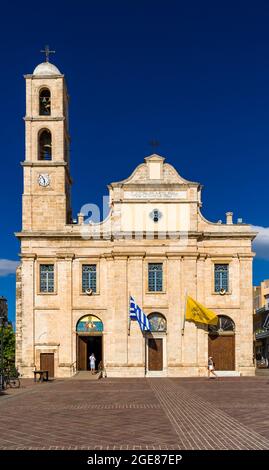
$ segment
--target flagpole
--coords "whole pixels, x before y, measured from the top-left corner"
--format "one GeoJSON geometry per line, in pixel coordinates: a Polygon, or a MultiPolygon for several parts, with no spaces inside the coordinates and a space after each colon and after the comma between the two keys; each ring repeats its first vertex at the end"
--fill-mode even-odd
{"type": "Polygon", "coordinates": [[[186,315],[187,299],[187,290],[185,290],[185,297],[184,308],[184,312],[183,321],[181,333],[183,337],[184,335],[185,325],[186,315]]]}
{"type": "Polygon", "coordinates": [[[146,336],[144,331],[145,345],[145,376],[146,378],[147,368],[147,363],[146,348],[146,336]]]}
{"type": "Polygon", "coordinates": [[[130,316],[130,293],[129,291],[128,298],[128,336],[130,336],[131,319],[130,316]]]}

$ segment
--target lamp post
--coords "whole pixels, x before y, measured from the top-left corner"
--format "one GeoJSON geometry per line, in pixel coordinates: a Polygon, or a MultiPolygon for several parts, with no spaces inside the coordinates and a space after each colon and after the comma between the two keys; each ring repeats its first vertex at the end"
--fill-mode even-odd
{"type": "Polygon", "coordinates": [[[7,310],[8,312],[7,303],[7,299],[2,296],[0,296],[0,327],[1,331],[0,346],[0,390],[3,390],[4,382],[4,363],[3,365],[4,357],[3,341],[4,333],[4,327],[6,323],[7,319],[7,310]]]}

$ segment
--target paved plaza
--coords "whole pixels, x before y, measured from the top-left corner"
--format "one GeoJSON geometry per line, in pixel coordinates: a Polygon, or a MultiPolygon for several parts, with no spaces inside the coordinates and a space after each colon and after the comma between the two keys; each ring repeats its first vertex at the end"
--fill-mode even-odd
{"type": "Polygon", "coordinates": [[[262,450],[269,449],[269,413],[268,408],[269,386],[269,377],[229,377],[217,379],[195,378],[162,379],[158,378],[147,379],[57,380],[51,382],[34,384],[32,380],[24,380],[22,389],[9,391],[0,396],[0,449],[125,449],[136,450],[157,449],[190,450],[195,449],[220,450],[231,449],[240,450],[247,449],[262,450]]]}

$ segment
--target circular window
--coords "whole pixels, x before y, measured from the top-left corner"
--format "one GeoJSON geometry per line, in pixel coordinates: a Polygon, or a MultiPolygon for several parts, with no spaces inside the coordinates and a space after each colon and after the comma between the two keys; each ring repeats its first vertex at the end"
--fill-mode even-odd
{"type": "Polygon", "coordinates": [[[162,217],[162,213],[157,209],[154,209],[150,214],[150,216],[153,221],[153,222],[157,223],[160,219],[162,217]]]}
{"type": "Polygon", "coordinates": [[[216,325],[209,325],[208,330],[211,334],[219,334],[231,332],[231,333],[235,331],[235,325],[232,319],[226,316],[221,316],[221,314],[218,318],[218,324],[216,325]]]}
{"type": "Polygon", "coordinates": [[[167,330],[167,323],[165,317],[161,314],[157,312],[153,312],[155,313],[151,313],[148,317],[152,332],[166,332],[167,330]]]}

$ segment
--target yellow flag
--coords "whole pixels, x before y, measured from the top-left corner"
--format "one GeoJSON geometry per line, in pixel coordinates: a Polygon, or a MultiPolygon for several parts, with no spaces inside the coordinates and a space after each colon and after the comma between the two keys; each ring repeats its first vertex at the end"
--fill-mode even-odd
{"type": "Polygon", "coordinates": [[[209,324],[213,325],[217,325],[218,323],[218,316],[211,310],[205,307],[193,299],[189,296],[187,297],[186,312],[186,320],[193,321],[199,323],[209,324]]]}

